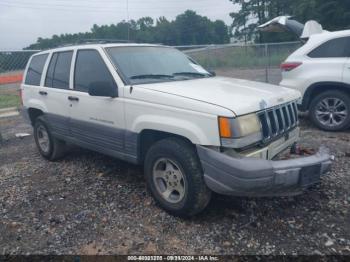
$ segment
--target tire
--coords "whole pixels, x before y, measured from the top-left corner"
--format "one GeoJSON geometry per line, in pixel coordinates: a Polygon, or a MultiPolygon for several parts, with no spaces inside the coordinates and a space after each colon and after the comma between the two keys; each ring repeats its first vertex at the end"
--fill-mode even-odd
{"type": "Polygon", "coordinates": [[[332,91],[327,91],[320,94],[314,98],[311,102],[309,112],[310,117],[312,122],[319,128],[326,131],[341,131],[347,129],[350,125],[350,99],[349,95],[341,91],[336,90],[332,91]],[[334,104],[339,105],[334,108],[334,104]],[[333,120],[330,119],[332,115],[333,120]],[[327,103],[329,107],[326,107],[327,103]]]}
{"type": "Polygon", "coordinates": [[[40,116],[36,118],[34,126],[34,137],[36,145],[40,153],[44,158],[48,160],[53,161],[57,160],[63,157],[65,153],[65,144],[64,142],[53,137],[49,129],[47,124],[46,124],[43,116],[40,116]],[[44,142],[47,140],[47,143],[44,142]]]}
{"type": "Polygon", "coordinates": [[[211,192],[204,182],[203,171],[195,149],[191,144],[182,139],[176,138],[169,138],[156,142],[148,151],[145,158],[144,169],[147,186],[158,205],[172,215],[183,217],[191,217],[203,211],[210,201],[211,197],[211,192]],[[165,196],[168,189],[173,190],[167,199],[165,196]],[[163,177],[169,174],[169,178],[163,177]],[[172,188],[180,188],[178,191],[172,188]],[[183,188],[183,192],[181,193],[181,187],[183,188]],[[162,189],[164,193],[162,194],[162,189]]]}

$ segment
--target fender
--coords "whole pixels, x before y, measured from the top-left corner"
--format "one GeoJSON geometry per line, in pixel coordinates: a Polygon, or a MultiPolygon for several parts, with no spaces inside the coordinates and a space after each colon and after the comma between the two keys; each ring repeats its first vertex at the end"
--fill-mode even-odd
{"type": "Polygon", "coordinates": [[[48,112],[47,108],[44,102],[38,99],[37,99],[32,98],[28,100],[26,104],[26,109],[32,108],[40,110],[45,113],[48,112]]]}
{"type": "Polygon", "coordinates": [[[208,145],[213,145],[213,138],[217,137],[215,144],[220,145],[218,134],[217,123],[216,117],[212,119],[212,128],[208,128],[206,132],[201,128],[194,122],[189,121],[185,119],[155,115],[142,115],[136,119],[132,127],[132,131],[136,133],[140,133],[144,130],[155,130],[163,132],[171,133],[180,136],[185,137],[190,140],[193,144],[208,145]]]}
{"type": "Polygon", "coordinates": [[[311,85],[307,88],[303,98],[302,104],[300,108],[301,111],[307,111],[309,108],[311,101],[315,95],[327,90],[333,89],[340,90],[344,90],[348,92],[350,92],[350,85],[340,82],[318,82],[311,85]]]}

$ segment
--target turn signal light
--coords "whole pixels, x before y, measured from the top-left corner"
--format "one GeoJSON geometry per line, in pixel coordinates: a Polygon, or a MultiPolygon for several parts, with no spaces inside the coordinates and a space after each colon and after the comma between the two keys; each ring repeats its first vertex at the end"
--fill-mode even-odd
{"type": "Polygon", "coordinates": [[[229,118],[223,117],[219,117],[219,125],[220,137],[223,138],[232,138],[233,134],[232,135],[231,124],[231,120],[229,118]]]}

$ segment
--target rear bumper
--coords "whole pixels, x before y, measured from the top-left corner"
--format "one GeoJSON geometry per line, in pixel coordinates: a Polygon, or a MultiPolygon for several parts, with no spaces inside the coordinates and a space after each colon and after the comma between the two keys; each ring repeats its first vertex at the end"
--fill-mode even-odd
{"type": "Polygon", "coordinates": [[[284,196],[301,194],[304,190],[313,185],[319,183],[321,177],[331,170],[332,157],[328,154],[326,149],[322,149],[316,154],[312,156],[302,158],[287,160],[275,161],[250,158],[234,158],[202,146],[197,146],[198,153],[204,172],[205,181],[208,187],[213,191],[220,194],[242,196],[284,196]]]}

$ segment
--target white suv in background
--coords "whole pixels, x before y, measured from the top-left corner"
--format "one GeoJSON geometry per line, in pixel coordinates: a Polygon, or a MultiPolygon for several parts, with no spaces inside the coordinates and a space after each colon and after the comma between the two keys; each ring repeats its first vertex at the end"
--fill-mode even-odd
{"type": "Polygon", "coordinates": [[[290,18],[290,16],[280,16],[258,27],[261,31],[274,32],[289,31],[300,37],[305,44],[286,59],[281,65],[283,79],[280,85],[298,90],[302,95],[302,99],[298,101],[299,110],[304,112],[309,111],[310,118],[315,125],[324,130],[329,131],[339,131],[344,130],[350,127],[350,30],[331,32],[325,31],[320,24],[315,21],[309,21],[304,25],[290,18]]]}
{"type": "Polygon", "coordinates": [[[299,132],[296,101],[300,98],[300,93],[287,88],[243,80],[221,77],[215,77],[178,50],[169,47],[153,45],[119,44],[94,44],[60,48],[41,52],[33,56],[28,63],[22,87],[23,113],[34,127],[34,138],[41,156],[49,160],[56,160],[64,155],[66,143],[70,143],[136,164],[143,165],[147,183],[151,193],[160,206],[175,215],[190,216],[202,211],[209,202],[212,191],[223,194],[245,196],[268,196],[298,194],[310,186],[320,181],[320,177],[329,171],[331,164],[331,156],[323,151],[311,156],[289,160],[273,161],[276,156],[298,142],[299,132]]]}

